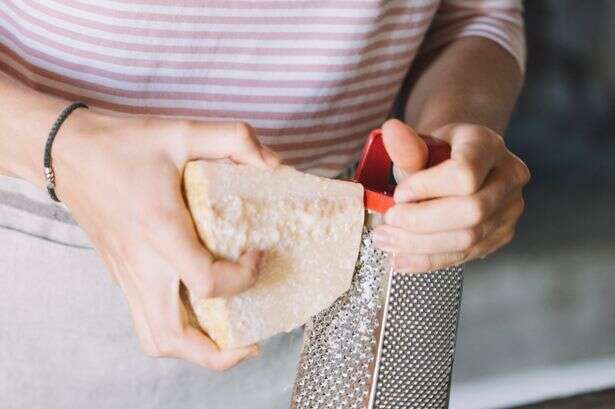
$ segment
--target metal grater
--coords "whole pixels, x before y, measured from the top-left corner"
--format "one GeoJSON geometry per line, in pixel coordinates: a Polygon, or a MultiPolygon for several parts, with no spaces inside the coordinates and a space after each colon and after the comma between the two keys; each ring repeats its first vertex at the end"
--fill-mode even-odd
{"type": "MultiPolygon", "coordinates": [[[[382,221],[381,213],[390,205],[393,186],[389,185],[390,160],[384,149],[379,131],[373,131],[368,140],[355,179],[365,185],[367,215],[358,258],[350,289],[331,306],[314,317],[306,324],[304,344],[298,368],[291,405],[295,409],[360,409],[447,408],[463,279],[462,268],[456,267],[419,274],[403,274],[392,271],[387,254],[373,246],[371,229],[382,221]]],[[[449,148],[434,140],[427,140],[430,151],[430,166],[446,159],[449,148]]]]}

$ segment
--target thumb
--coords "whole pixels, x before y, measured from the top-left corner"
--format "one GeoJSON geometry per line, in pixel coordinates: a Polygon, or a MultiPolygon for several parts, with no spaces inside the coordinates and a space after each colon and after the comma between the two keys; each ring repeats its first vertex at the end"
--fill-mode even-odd
{"type": "Polygon", "coordinates": [[[410,127],[397,119],[390,119],[383,124],[382,129],[383,142],[386,150],[391,158],[394,165],[394,175],[398,183],[413,173],[424,168],[427,164],[429,152],[427,145],[423,139],[410,127]]]}

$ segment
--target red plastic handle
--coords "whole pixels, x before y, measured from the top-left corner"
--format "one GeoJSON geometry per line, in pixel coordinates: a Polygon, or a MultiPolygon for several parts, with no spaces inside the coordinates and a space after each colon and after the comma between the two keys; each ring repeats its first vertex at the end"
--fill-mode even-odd
{"type": "MultiPolygon", "coordinates": [[[[364,204],[367,209],[381,213],[385,213],[388,209],[394,205],[393,195],[395,187],[390,181],[392,166],[393,164],[390,157],[386,151],[382,138],[382,133],[380,129],[375,129],[369,135],[363,149],[362,155],[355,174],[354,181],[362,184],[365,192],[364,197],[364,204]]],[[[434,166],[450,158],[450,146],[445,142],[430,136],[420,135],[425,141],[427,145],[429,154],[428,155],[427,167],[434,166]]]]}

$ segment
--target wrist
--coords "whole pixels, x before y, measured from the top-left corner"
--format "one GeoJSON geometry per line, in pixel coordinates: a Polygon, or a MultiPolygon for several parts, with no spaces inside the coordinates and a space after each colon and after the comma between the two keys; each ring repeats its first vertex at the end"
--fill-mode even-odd
{"type": "MultiPolygon", "coordinates": [[[[69,105],[67,101],[54,100],[46,106],[30,110],[23,120],[18,122],[6,121],[9,125],[7,130],[9,134],[13,134],[14,138],[0,138],[3,145],[9,145],[3,151],[1,163],[6,164],[1,170],[4,174],[26,180],[45,190],[47,183],[44,167],[44,157],[45,145],[49,137],[49,133],[54,123],[64,108],[69,105]]],[[[93,125],[96,114],[91,114],[88,109],[79,108],[69,114],[59,128],[51,150],[52,165],[54,169],[64,161],[63,151],[75,143],[76,139],[81,139],[93,125]]]]}
{"type": "Polygon", "coordinates": [[[3,112],[0,119],[2,134],[0,138],[0,160],[3,174],[26,180],[42,188],[46,185],[43,164],[43,155],[46,139],[53,122],[62,108],[61,101],[54,100],[47,104],[33,108],[20,110],[16,112],[3,112]]]}

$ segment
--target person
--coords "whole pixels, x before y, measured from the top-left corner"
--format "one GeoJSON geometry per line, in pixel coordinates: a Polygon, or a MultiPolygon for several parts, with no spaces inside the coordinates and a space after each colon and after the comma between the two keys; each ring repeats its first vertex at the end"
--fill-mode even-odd
{"type": "Polygon", "coordinates": [[[78,407],[287,408],[301,343],[301,330],[276,336],[260,345],[221,351],[204,333],[189,325],[179,292],[182,285],[201,298],[237,294],[255,282],[260,253],[248,250],[237,262],[214,259],[199,241],[181,193],[182,168],[189,159],[226,159],[261,167],[275,167],[281,162],[318,175],[334,177],[353,165],[371,128],[382,126],[386,147],[396,166],[395,206],[385,215],[386,224],[376,231],[377,245],[392,252],[395,269],[410,273],[436,269],[486,256],[510,241],[523,208],[522,190],[530,175],[524,163],[506,148],[502,135],[521,86],[525,57],[521,0],[296,1],[94,0],[7,0],[0,3],[0,159],[0,269],[3,279],[0,285],[0,391],[5,407],[52,408],[78,407]],[[415,133],[411,130],[443,139],[451,145],[451,159],[433,168],[416,171],[415,133]],[[44,147],[52,124],[66,106],[78,100],[90,106],[74,110],[61,126],[51,148],[58,204],[49,198],[43,165],[44,147]],[[388,119],[392,104],[405,80],[404,120],[388,119]]]}

